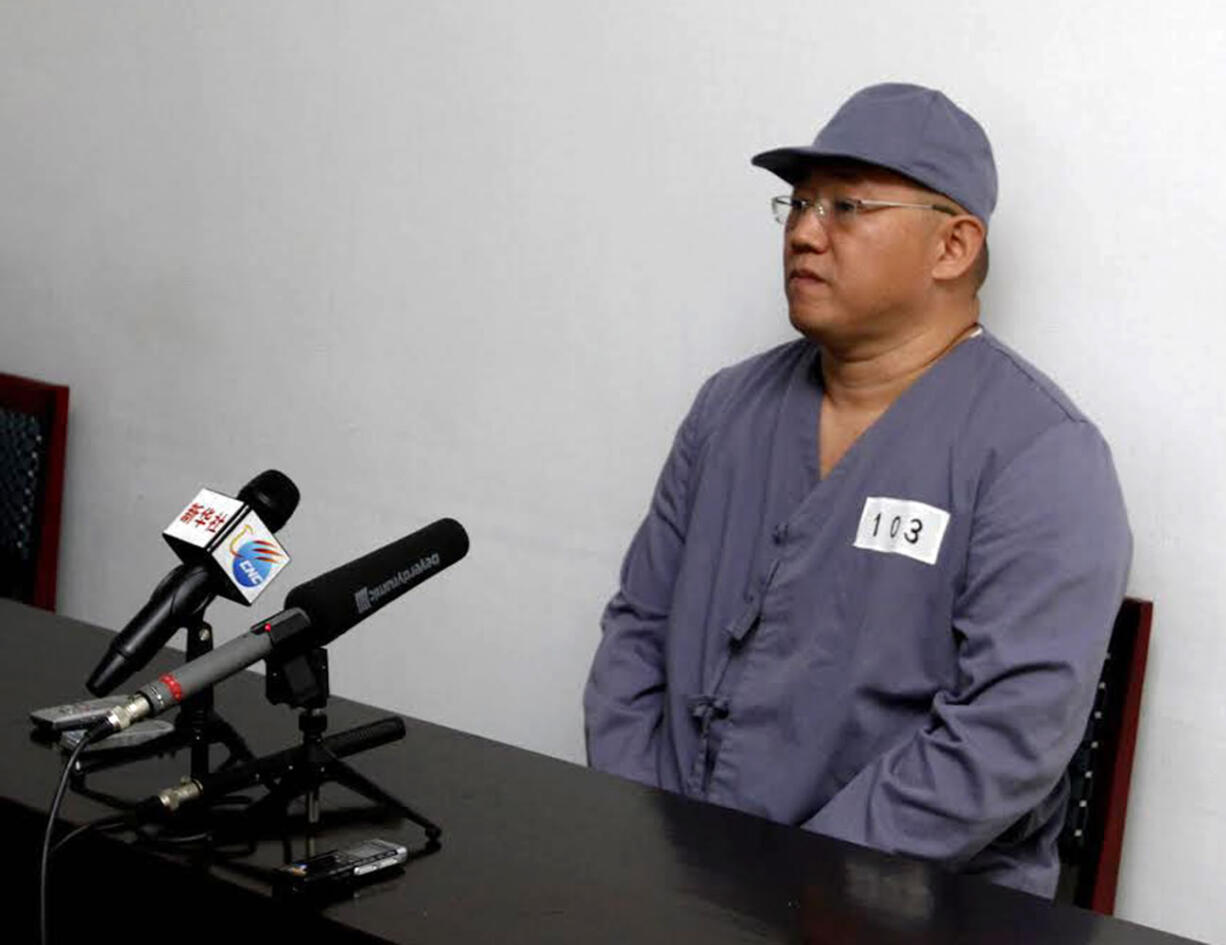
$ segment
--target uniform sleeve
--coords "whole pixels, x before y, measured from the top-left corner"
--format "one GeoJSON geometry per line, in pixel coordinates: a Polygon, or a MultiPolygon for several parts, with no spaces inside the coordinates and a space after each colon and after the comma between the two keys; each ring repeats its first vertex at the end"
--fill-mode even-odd
{"type": "Polygon", "coordinates": [[[1038,804],[1056,787],[1080,740],[1093,700],[1113,621],[1123,596],[1132,547],[1124,506],[1108,448],[1092,425],[1068,420],[1044,432],[1005,468],[976,503],[965,580],[955,602],[953,631],[959,647],[957,684],[935,696],[924,728],[859,771],[805,826],[815,831],[884,850],[930,859],[956,870],[1038,804]]]}
{"type": "Polygon", "coordinates": [[[685,541],[690,498],[690,478],[699,439],[703,408],[713,379],[704,386],[674,439],[673,447],[658,480],[649,511],[638,530],[623,561],[619,589],[605,609],[601,623],[602,633],[584,693],[585,736],[589,766],[653,785],[658,785],[657,762],[658,734],[663,720],[666,680],[664,660],[664,641],[675,582],[685,541]]]}

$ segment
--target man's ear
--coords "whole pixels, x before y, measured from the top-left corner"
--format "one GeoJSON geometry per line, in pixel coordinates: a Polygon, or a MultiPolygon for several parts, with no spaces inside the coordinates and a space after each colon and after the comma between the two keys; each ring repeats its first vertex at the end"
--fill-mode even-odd
{"type": "Polygon", "coordinates": [[[933,280],[949,283],[960,279],[973,268],[986,238],[986,233],[982,222],[972,216],[964,214],[945,221],[938,232],[937,256],[932,271],[933,280]]]}

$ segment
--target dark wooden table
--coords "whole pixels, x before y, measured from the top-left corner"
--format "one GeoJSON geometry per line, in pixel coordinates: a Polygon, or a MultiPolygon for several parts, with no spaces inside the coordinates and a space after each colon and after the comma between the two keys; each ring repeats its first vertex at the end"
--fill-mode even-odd
{"type": "MultiPolygon", "coordinates": [[[[349,759],[353,766],[443,826],[442,849],[411,859],[403,873],[322,908],[288,904],[271,896],[267,871],[305,852],[300,833],[281,837],[274,829],[242,851],[152,847],[129,833],[85,836],[66,847],[53,863],[50,891],[53,941],[139,939],[233,943],[293,934],[300,941],[566,943],[717,943],[797,941],[820,943],[1175,943],[1185,939],[1065,906],[710,805],[697,803],[558,760],[408,718],[406,738],[349,759]]],[[[38,844],[65,756],[31,738],[30,709],[84,697],[84,680],[105,649],[110,634],[102,629],[0,600],[0,718],[0,812],[13,856],[4,942],[34,938],[38,844]]],[[[217,707],[260,755],[290,746],[299,739],[295,713],[265,701],[262,677],[246,672],[217,687],[217,707]]],[[[185,754],[150,759],[90,775],[87,786],[137,800],[177,782],[189,765],[185,754]]],[[[325,824],[320,850],[379,835],[421,851],[425,836],[408,821],[386,820],[325,824]]],[[[373,720],[387,713],[335,697],[328,711],[330,733],[373,720]]],[[[61,818],[76,825],[113,813],[109,807],[70,793],[61,818]]],[[[323,792],[329,815],[360,801],[338,787],[323,792]]],[[[166,651],[138,680],[175,665],[180,656],[166,651]]]]}

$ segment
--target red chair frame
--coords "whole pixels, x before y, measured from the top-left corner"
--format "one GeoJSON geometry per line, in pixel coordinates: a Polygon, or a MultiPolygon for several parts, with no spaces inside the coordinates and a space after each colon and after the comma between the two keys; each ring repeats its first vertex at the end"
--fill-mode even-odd
{"type": "Polygon", "coordinates": [[[1120,610],[1116,626],[1133,627],[1131,652],[1120,654],[1129,662],[1124,676],[1127,680],[1116,749],[1112,762],[1104,808],[1102,842],[1094,875],[1088,907],[1104,915],[1112,915],[1114,910],[1134,755],[1153,615],[1153,602],[1134,598],[1125,598],[1120,610]]]}
{"type": "Polygon", "coordinates": [[[20,376],[0,373],[0,405],[37,417],[47,438],[39,501],[36,511],[37,529],[35,564],[35,582],[30,603],[44,609],[55,611],[66,446],[69,388],[20,376]]]}

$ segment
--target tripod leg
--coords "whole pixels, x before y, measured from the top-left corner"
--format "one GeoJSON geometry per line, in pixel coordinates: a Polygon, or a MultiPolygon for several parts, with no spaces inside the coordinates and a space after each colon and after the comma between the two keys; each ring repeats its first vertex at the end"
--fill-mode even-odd
{"type": "Polygon", "coordinates": [[[302,796],[311,786],[308,780],[293,774],[287,774],[274,784],[268,787],[268,793],[244,810],[244,819],[247,823],[256,824],[263,820],[272,818],[283,819],[288,815],[289,805],[298,797],[302,796]]]}
{"type": "Polygon", "coordinates": [[[232,725],[219,715],[215,713],[210,717],[208,733],[210,741],[221,744],[228,752],[228,756],[218,769],[224,769],[235,763],[254,761],[255,756],[245,739],[238,732],[232,725]]]}
{"type": "Polygon", "coordinates": [[[343,762],[335,759],[326,763],[324,767],[326,779],[331,780],[376,803],[384,805],[399,813],[404,817],[422,827],[431,841],[436,841],[441,835],[441,828],[343,762]]]}
{"type": "Polygon", "coordinates": [[[74,790],[84,786],[84,777],[92,772],[101,771],[164,754],[174,753],[183,747],[190,745],[190,737],[172,729],[157,737],[130,748],[122,748],[94,755],[88,754],[79,759],[70,779],[74,790]]]}

